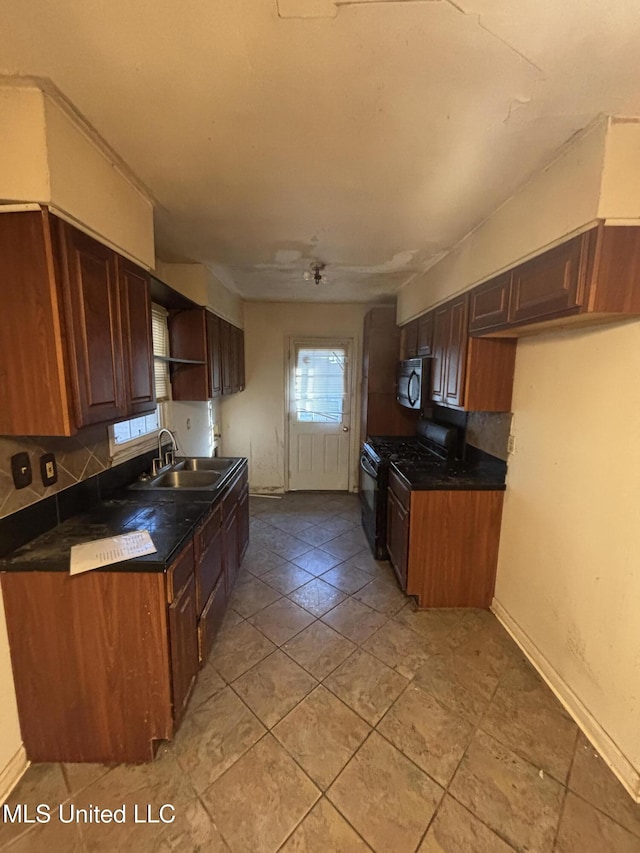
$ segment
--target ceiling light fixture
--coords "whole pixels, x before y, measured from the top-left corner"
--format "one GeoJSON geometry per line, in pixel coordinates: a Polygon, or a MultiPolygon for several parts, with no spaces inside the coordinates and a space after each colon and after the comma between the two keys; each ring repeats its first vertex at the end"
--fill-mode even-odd
{"type": "Polygon", "coordinates": [[[327,279],[326,275],[322,274],[326,265],[323,263],[315,262],[310,265],[310,270],[305,271],[303,277],[305,281],[314,281],[317,286],[322,282],[326,283],[327,279]]]}

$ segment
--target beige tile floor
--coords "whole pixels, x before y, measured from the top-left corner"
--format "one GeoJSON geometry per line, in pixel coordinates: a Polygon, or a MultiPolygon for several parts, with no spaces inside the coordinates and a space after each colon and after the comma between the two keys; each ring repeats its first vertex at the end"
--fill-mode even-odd
{"type": "Polygon", "coordinates": [[[201,672],[184,722],[175,742],[162,748],[156,761],[143,766],[32,765],[8,802],[129,808],[172,804],[177,812],[174,824],[61,824],[0,826],[0,846],[16,853],[67,851],[315,851],[323,853],[375,850],[379,853],[507,853],[514,850],[532,853],[599,853],[640,851],[640,812],[491,614],[483,611],[415,611],[413,603],[399,591],[388,564],[373,561],[359,526],[357,498],[342,494],[291,494],[280,500],[252,499],[251,544],[209,663],[201,672]]]}

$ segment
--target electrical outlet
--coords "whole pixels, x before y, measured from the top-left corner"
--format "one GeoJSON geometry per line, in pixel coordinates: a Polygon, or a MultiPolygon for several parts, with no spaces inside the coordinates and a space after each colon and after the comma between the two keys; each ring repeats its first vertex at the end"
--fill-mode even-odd
{"type": "Polygon", "coordinates": [[[14,484],[17,490],[29,486],[32,482],[32,472],[31,463],[27,452],[21,452],[11,456],[11,467],[14,484]]]}
{"type": "Polygon", "coordinates": [[[515,453],[516,445],[516,440],[514,435],[510,434],[508,438],[507,451],[509,455],[515,453]]]}
{"type": "Polygon", "coordinates": [[[57,468],[54,454],[49,453],[41,456],[40,459],[40,472],[43,485],[48,486],[53,485],[57,480],[57,468]]]}

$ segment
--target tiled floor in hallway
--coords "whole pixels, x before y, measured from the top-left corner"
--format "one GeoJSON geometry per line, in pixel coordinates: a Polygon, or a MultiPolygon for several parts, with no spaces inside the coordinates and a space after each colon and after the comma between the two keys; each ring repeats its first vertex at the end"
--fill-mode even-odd
{"type": "Polygon", "coordinates": [[[163,747],[157,760],[146,766],[42,765],[32,767],[8,802],[66,804],[120,807],[174,805],[177,819],[169,825],[126,824],[3,826],[0,844],[15,853],[46,851],[207,851],[348,853],[373,849],[379,853],[507,853],[514,850],[530,853],[631,853],[640,851],[640,805],[635,805],[490,613],[481,611],[418,611],[397,587],[388,564],[373,561],[360,529],[357,499],[351,495],[289,494],[282,499],[252,498],[251,543],[209,664],[201,671],[187,716],[174,744],[163,747]]]}

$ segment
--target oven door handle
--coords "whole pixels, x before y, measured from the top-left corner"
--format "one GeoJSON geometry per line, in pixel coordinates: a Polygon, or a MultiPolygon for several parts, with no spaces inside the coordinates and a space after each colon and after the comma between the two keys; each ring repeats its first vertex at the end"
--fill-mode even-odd
{"type": "Polygon", "coordinates": [[[360,466],[364,472],[373,478],[377,480],[377,472],[373,469],[368,461],[366,456],[362,453],[360,460],[360,466]]]}

